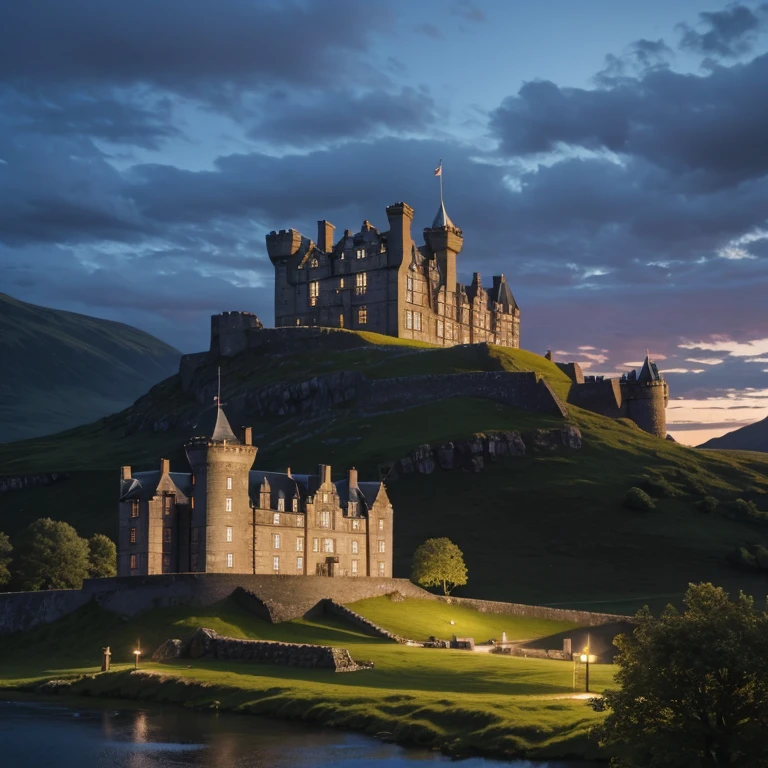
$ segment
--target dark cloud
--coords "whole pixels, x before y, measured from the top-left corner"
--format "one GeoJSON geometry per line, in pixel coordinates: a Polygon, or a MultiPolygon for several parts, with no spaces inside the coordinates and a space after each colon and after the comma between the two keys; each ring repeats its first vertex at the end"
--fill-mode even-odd
{"type": "Polygon", "coordinates": [[[641,157],[675,174],[694,174],[693,183],[698,186],[733,185],[768,172],[768,104],[764,96],[768,77],[768,55],[762,55],[745,64],[718,68],[702,76],[676,73],[666,69],[652,70],[637,78],[622,78],[609,87],[594,89],[562,88],[549,81],[526,82],[516,96],[508,97],[491,116],[490,126],[502,153],[515,156],[549,152],[563,146],[641,157]]]}
{"type": "Polygon", "coordinates": [[[709,57],[735,58],[750,52],[753,48],[758,31],[763,30],[768,14],[768,4],[762,4],[753,10],[745,5],[735,4],[721,11],[699,13],[700,25],[705,30],[700,32],[685,24],[679,25],[682,35],[680,43],[681,47],[709,57]]]}
{"type": "Polygon", "coordinates": [[[414,28],[416,32],[429,38],[436,40],[443,40],[444,38],[442,32],[435,24],[429,23],[421,23],[414,28]]]}
{"type": "Polygon", "coordinates": [[[309,147],[348,139],[373,138],[379,135],[422,132],[438,118],[434,101],[428,94],[405,86],[398,93],[390,93],[380,90],[370,90],[355,96],[346,91],[325,91],[311,103],[305,98],[299,103],[294,102],[277,109],[263,110],[267,116],[249,131],[251,137],[278,146],[309,147]]]}
{"type": "Polygon", "coordinates": [[[674,56],[674,51],[661,39],[654,41],[645,39],[641,39],[630,44],[624,54],[620,56],[613,54],[606,55],[605,68],[595,76],[595,81],[600,85],[612,85],[619,79],[645,73],[654,69],[667,68],[674,56]]]}

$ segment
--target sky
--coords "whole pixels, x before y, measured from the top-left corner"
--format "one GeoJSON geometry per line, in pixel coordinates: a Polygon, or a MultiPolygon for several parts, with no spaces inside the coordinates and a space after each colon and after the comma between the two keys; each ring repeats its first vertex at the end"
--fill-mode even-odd
{"type": "Polygon", "coordinates": [[[386,230],[385,207],[402,199],[415,208],[414,235],[432,220],[440,197],[433,170],[442,157],[446,209],[465,235],[458,276],[505,274],[520,305],[522,347],[580,363],[587,373],[612,375],[637,366],[649,349],[670,383],[669,432],[681,442],[696,444],[768,415],[768,2],[541,0],[535,3],[501,3],[496,0],[281,0],[163,0],[29,0],[4,6],[0,33],[0,290],[22,300],[125,322],[148,331],[188,353],[207,348],[211,313],[246,309],[273,323],[273,272],[263,240],[267,231],[293,227],[315,239],[318,218],[357,232],[364,218],[386,230]]]}

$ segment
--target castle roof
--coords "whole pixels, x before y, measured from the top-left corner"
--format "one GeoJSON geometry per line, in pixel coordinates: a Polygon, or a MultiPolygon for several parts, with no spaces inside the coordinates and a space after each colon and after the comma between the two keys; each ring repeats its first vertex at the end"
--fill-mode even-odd
{"type": "Polygon", "coordinates": [[[444,228],[448,227],[452,228],[456,228],[452,221],[447,214],[443,201],[441,200],[440,206],[432,224],[432,228],[444,228]]]}
{"type": "MultiPolygon", "coordinates": [[[[120,501],[135,500],[150,500],[156,496],[159,483],[163,475],[159,470],[133,473],[130,479],[121,481],[120,496],[120,501]]],[[[167,474],[180,493],[187,497],[191,497],[193,488],[191,473],[171,472],[167,474]]]]}
{"type": "Polygon", "coordinates": [[[656,363],[650,360],[649,354],[647,355],[643,364],[642,368],[638,377],[638,381],[644,382],[655,381],[660,381],[661,379],[656,363]]]}
{"type": "Polygon", "coordinates": [[[519,307],[503,274],[498,276],[493,276],[493,287],[488,291],[490,300],[503,306],[504,311],[508,313],[519,307]]]}
{"type": "Polygon", "coordinates": [[[220,405],[217,408],[217,414],[215,426],[211,438],[212,442],[221,442],[225,441],[239,444],[240,440],[235,435],[220,405]]]}

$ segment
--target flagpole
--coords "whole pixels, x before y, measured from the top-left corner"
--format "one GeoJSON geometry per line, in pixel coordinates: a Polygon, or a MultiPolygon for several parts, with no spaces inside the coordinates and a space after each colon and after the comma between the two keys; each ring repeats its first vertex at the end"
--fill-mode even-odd
{"type": "Polygon", "coordinates": [[[441,207],[443,204],[443,175],[442,164],[442,160],[441,158],[440,168],[441,166],[440,179],[440,193],[441,207]]]}

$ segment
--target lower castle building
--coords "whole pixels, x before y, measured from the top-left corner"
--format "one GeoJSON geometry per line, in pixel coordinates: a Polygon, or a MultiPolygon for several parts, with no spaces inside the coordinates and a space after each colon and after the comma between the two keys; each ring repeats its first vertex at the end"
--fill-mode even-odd
{"type": "Polygon", "coordinates": [[[130,467],[122,467],[120,485],[118,554],[118,576],[140,576],[178,572],[392,577],[393,509],[382,482],[359,482],[356,469],[350,469],[345,480],[333,482],[330,465],[320,465],[317,476],[251,470],[257,453],[249,427],[237,438],[220,406],[212,436],[194,438],[184,447],[192,472],[171,472],[169,459],[161,459],[159,471],[132,472],[130,467]]]}
{"type": "Polygon", "coordinates": [[[446,346],[485,342],[517,348],[520,343],[520,310],[504,275],[493,276],[490,285],[484,286],[479,273],[475,272],[469,286],[457,282],[457,257],[463,247],[463,233],[449,218],[442,202],[431,226],[423,229],[424,245],[417,245],[410,232],[415,210],[402,201],[386,208],[389,229],[381,232],[366,220],[357,234],[348,230],[334,243],[334,226],[325,220],[319,221],[317,243],[293,229],[267,234],[266,241],[268,254],[275,268],[275,327],[316,326],[367,331],[446,346]]]}

